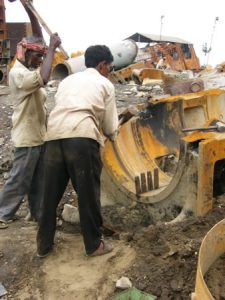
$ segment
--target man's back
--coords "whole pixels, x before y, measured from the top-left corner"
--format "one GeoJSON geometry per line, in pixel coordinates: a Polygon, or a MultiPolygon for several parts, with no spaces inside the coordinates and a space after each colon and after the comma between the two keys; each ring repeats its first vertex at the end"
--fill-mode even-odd
{"type": "Polygon", "coordinates": [[[69,76],[61,82],[55,97],[56,101],[56,105],[49,117],[47,136],[47,140],[77,137],[85,137],[95,139],[102,145],[102,138],[100,132],[101,129],[107,133],[110,134],[117,129],[117,113],[115,103],[115,96],[114,87],[110,81],[93,68],[87,68],[86,70],[69,76]],[[104,121],[107,114],[107,123],[104,121]]]}

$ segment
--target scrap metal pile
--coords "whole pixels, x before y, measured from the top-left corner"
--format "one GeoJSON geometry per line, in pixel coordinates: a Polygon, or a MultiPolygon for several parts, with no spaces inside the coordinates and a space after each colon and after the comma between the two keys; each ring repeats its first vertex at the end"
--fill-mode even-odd
{"type": "MultiPolygon", "coordinates": [[[[186,41],[177,38],[136,33],[121,42],[109,46],[114,58],[114,69],[109,78],[116,88],[116,97],[120,123],[120,130],[116,142],[106,141],[102,154],[104,167],[102,181],[102,187],[104,194],[112,200],[125,206],[144,204],[151,219],[155,223],[159,221],[174,222],[182,220],[191,215],[202,216],[210,212],[213,206],[213,196],[225,192],[224,176],[225,172],[225,97],[225,88],[224,63],[216,69],[201,69],[199,61],[195,53],[193,45],[186,41]],[[142,48],[138,47],[137,43],[146,43],[142,48]]],[[[52,71],[52,80],[58,82],[70,74],[81,71],[85,69],[84,54],[70,58],[61,46],[61,52],[56,53],[52,71]]],[[[206,290],[201,273],[201,268],[205,272],[212,262],[212,257],[218,257],[225,249],[216,252],[211,251],[209,261],[205,260],[204,253],[206,247],[202,244],[199,260],[203,254],[202,261],[199,261],[196,289],[192,299],[210,299],[210,293],[202,294],[202,290],[206,290]]],[[[27,1],[40,22],[47,32],[52,33],[36,11],[31,1],[27,1]]],[[[53,81],[48,85],[51,92],[53,81]]],[[[224,229],[223,223],[218,226],[224,229]]],[[[220,239],[220,231],[216,241],[220,239]]]]}
{"type": "MultiPolygon", "coordinates": [[[[225,155],[225,134],[223,130],[218,130],[218,124],[224,129],[225,111],[225,93],[222,89],[224,76],[220,68],[213,71],[200,71],[200,66],[192,45],[182,40],[164,37],[163,41],[158,41],[156,36],[137,33],[122,42],[109,46],[114,58],[115,71],[111,73],[110,78],[116,88],[116,97],[119,116],[131,106],[135,107],[136,112],[122,121],[119,135],[115,144],[107,141],[102,154],[104,166],[103,187],[109,197],[124,205],[129,205],[134,202],[149,204],[148,210],[152,220],[157,221],[169,220],[173,221],[180,220],[189,215],[204,215],[211,210],[213,203],[213,195],[224,191],[223,179],[225,155]],[[149,43],[145,49],[150,55],[141,60],[140,50],[135,41],[140,40],[140,37],[149,43]],[[156,67],[156,61],[163,58],[166,67],[156,67]],[[209,89],[209,85],[214,85],[215,89],[209,89]],[[150,41],[155,43],[150,46],[150,41]]],[[[61,80],[70,74],[85,69],[84,60],[84,54],[61,62],[55,65],[52,72],[52,79],[61,80]]]]}

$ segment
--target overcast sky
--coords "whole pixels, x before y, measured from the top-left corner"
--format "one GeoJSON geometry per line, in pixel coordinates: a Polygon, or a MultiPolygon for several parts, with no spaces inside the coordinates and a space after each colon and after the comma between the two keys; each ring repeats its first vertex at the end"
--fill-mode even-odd
{"type": "MultiPolygon", "coordinates": [[[[53,32],[58,32],[62,40],[62,45],[69,54],[81,50],[85,50],[89,45],[96,44],[103,44],[110,45],[120,41],[137,32],[155,34],[159,34],[162,27],[162,35],[178,37],[193,43],[197,54],[200,59],[201,64],[206,64],[207,58],[202,51],[202,47],[206,42],[209,48],[212,39],[212,50],[209,55],[209,64],[215,65],[225,61],[225,44],[224,40],[225,30],[224,0],[202,1],[204,0],[163,0],[159,1],[141,0],[116,0],[112,1],[108,0],[82,0],[78,1],[72,0],[33,0],[34,6],[53,32]],[[164,16],[163,21],[161,26],[161,16],[164,16]],[[215,23],[216,16],[220,19],[215,23]]],[[[15,2],[11,3],[5,0],[6,12],[6,22],[28,22],[29,20],[19,0],[15,2]]],[[[49,38],[46,34],[46,42],[49,38]]]]}

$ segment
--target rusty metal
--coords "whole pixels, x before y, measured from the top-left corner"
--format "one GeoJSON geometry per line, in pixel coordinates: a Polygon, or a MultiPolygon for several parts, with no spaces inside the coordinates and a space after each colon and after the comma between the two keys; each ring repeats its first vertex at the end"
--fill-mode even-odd
{"type": "Polygon", "coordinates": [[[24,23],[15,23],[7,22],[7,37],[10,41],[10,55],[12,59],[15,55],[16,53],[16,47],[18,42],[25,36],[31,36],[32,34],[32,30],[31,25],[32,24],[23,22],[24,23]]]}
{"type": "Polygon", "coordinates": [[[151,56],[151,62],[154,66],[158,62],[161,57],[165,57],[166,58],[165,63],[173,70],[179,71],[186,70],[196,70],[196,71],[200,70],[200,65],[198,57],[196,55],[193,45],[189,44],[188,46],[186,43],[186,47],[188,47],[189,52],[188,50],[189,56],[185,55],[185,53],[182,49],[183,44],[177,43],[159,43],[154,45],[147,48],[151,56]]]}
{"type": "Polygon", "coordinates": [[[135,183],[135,187],[136,195],[138,195],[142,193],[141,185],[140,181],[140,177],[139,176],[135,176],[135,180],[134,178],[135,183]]]}
{"type": "Polygon", "coordinates": [[[165,64],[171,69],[179,71],[186,70],[200,70],[200,63],[198,58],[196,55],[193,45],[189,42],[179,38],[165,36],[161,36],[150,34],[140,33],[138,32],[128,37],[128,39],[132,39],[137,42],[142,43],[147,43],[148,46],[139,51],[136,61],[145,59],[147,67],[155,67],[161,58],[165,58],[165,64]]]}
{"type": "Polygon", "coordinates": [[[7,31],[5,17],[5,7],[4,0],[0,0],[0,41],[7,39],[7,31]]]}
{"type": "Polygon", "coordinates": [[[154,176],[154,189],[158,189],[159,187],[159,173],[158,168],[156,168],[153,170],[154,174],[153,172],[154,176]]]}
{"type": "Polygon", "coordinates": [[[225,253],[225,219],[215,225],[206,235],[203,240],[201,244],[199,253],[198,258],[197,273],[196,277],[195,290],[192,294],[191,299],[194,300],[215,300],[205,282],[204,277],[209,269],[211,268],[213,264],[221,255],[225,253]]]}
{"type": "Polygon", "coordinates": [[[198,92],[204,90],[204,83],[202,79],[185,79],[177,78],[170,76],[165,76],[163,80],[164,82],[164,89],[165,93],[172,95],[177,95],[198,92]]]}
{"type": "Polygon", "coordinates": [[[143,61],[141,62],[135,63],[130,65],[126,67],[111,73],[108,78],[110,78],[108,79],[114,83],[119,83],[123,84],[132,79],[133,71],[133,70],[140,69],[145,67],[145,62],[143,61]]]}
{"type": "Polygon", "coordinates": [[[137,176],[136,175],[134,179],[136,195],[139,195],[145,193],[154,189],[158,189],[159,187],[159,183],[158,168],[155,168],[153,171],[153,177],[151,171],[147,171],[145,174],[144,172],[137,176]]]}
{"type": "Polygon", "coordinates": [[[148,191],[154,190],[153,189],[153,184],[152,175],[150,171],[148,171],[147,174],[147,183],[148,191]]]}
{"type": "Polygon", "coordinates": [[[147,185],[145,173],[141,173],[140,175],[141,181],[141,189],[142,193],[148,192],[147,191],[147,185]]]}
{"type": "MultiPolygon", "coordinates": [[[[9,63],[11,58],[10,49],[10,42],[7,36],[7,29],[5,17],[5,9],[4,0],[0,0],[0,64],[2,68],[6,69],[7,64],[9,63]]],[[[6,83],[5,77],[6,78],[5,74],[6,73],[1,70],[0,73],[1,73],[0,80],[1,83],[6,83]]]]}
{"type": "MultiPolygon", "coordinates": [[[[153,221],[163,220],[163,211],[170,215],[171,220],[177,220],[191,214],[198,215],[204,215],[212,209],[214,171],[214,167],[217,162],[225,160],[225,133],[217,132],[204,132],[198,131],[191,133],[183,133],[181,128],[205,127],[213,125],[217,122],[225,120],[225,92],[221,90],[210,90],[197,93],[169,97],[149,103],[148,112],[145,118],[138,116],[133,117],[121,126],[117,140],[113,143],[107,141],[102,154],[104,166],[103,187],[114,200],[126,205],[135,202],[151,204],[148,209],[153,221]],[[158,169],[158,178],[159,188],[154,184],[158,180],[153,180],[153,189],[148,188],[147,192],[139,193],[135,187],[135,177],[141,173],[154,175],[154,169],[158,169]],[[176,207],[180,207],[177,213],[173,213],[176,207]]],[[[147,175],[147,187],[150,186],[147,175]]]]}
{"type": "Polygon", "coordinates": [[[163,71],[162,70],[158,70],[153,68],[142,68],[140,69],[134,69],[132,72],[132,79],[139,84],[141,84],[144,80],[145,78],[156,79],[164,79],[165,76],[163,71]]]}

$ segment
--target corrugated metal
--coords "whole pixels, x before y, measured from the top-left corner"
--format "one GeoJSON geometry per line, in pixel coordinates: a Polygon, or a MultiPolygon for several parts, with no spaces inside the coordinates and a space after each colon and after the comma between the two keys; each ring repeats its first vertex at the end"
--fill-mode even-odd
{"type": "Polygon", "coordinates": [[[10,41],[10,49],[11,57],[15,57],[14,56],[16,52],[16,46],[17,44],[23,37],[32,35],[32,32],[30,23],[25,23],[8,23],[6,24],[7,32],[7,37],[10,41]]]}
{"type": "Polygon", "coordinates": [[[150,43],[151,42],[169,42],[174,43],[189,44],[193,44],[185,40],[175,37],[159,35],[150,34],[142,33],[138,33],[138,32],[134,34],[126,38],[126,39],[130,39],[135,41],[136,42],[150,43]]]}

